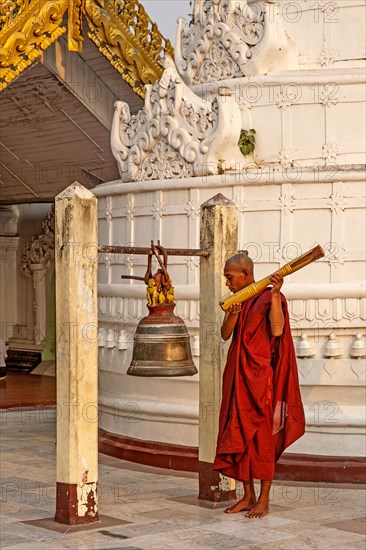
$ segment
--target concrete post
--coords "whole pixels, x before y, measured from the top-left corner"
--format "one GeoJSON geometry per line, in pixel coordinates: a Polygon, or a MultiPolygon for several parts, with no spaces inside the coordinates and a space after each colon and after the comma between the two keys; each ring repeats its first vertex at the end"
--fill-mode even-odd
{"type": "Polygon", "coordinates": [[[47,330],[46,327],[46,298],[45,279],[46,269],[44,265],[40,263],[36,263],[34,264],[29,264],[29,268],[32,273],[32,278],[34,297],[33,305],[34,317],[34,343],[39,346],[45,339],[47,330]]]}
{"type": "Polygon", "coordinates": [[[212,501],[232,500],[236,498],[234,481],[221,475],[213,470],[213,463],[215,455],[218,426],[218,420],[221,397],[222,374],[225,365],[228,346],[223,344],[220,333],[220,328],[224,317],[218,303],[227,292],[223,275],[223,268],[227,259],[236,252],[238,236],[237,219],[237,210],[235,204],[226,198],[222,194],[218,194],[201,206],[201,234],[200,243],[201,249],[210,251],[210,256],[206,258],[201,258],[200,275],[200,367],[199,374],[200,378],[199,437],[199,498],[212,501]]]}
{"type": "Polygon", "coordinates": [[[57,397],[57,481],[55,522],[72,525],[95,522],[98,518],[97,484],[98,478],[98,440],[97,343],[97,200],[93,194],[76,181],[55,198],[55,259],[56,281],[56,333],[57,397]]]}
{"type": "MultiPolygon", "coordinates": [[[[17,322],[17,271],[19,268],[17,264],[17,254],[19,237],[9,236],[0,236],[0,318],[2,322],[0,329],[0,335],[4,341],[13,336],[13,330],[17,322]]],[[[0,214],[5,211],[0,211],[0,214]]]]}

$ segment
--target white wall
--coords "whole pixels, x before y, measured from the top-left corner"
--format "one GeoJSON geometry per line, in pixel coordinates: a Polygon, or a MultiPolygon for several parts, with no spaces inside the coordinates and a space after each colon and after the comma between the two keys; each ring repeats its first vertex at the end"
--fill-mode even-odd
{"type": "MultiPolygon", "coordinates": [[[[181,180],[157,181],[149,182],[150,192],[138,191],[138,184],[114,184],[114,193],[104,198],[102,186],[96,190],[99,200],[99,243],[106,244],[148,246],[151,238],[160,239],[165,247],[199,248],[199,205],[218,192],[235,201],[239,209],[239,248],[247,248],[256,263],[256,278],[260,278],[318,243],[325,247],[325,258],[287,278],[283,290],[288,297],[295,341],[302,335],[307,335],[315,357],[299,360],[300,381],[307,415],[308,433],[294,449],[298,452],[338,455],[362,453],[362,417],[364,374],[361,361],[351,357],[351,347],[357,333],[365,326],[366,300],[363,296],[365,215],[363,202],[364,186],[361,173],[348,171],[327,181],[326,174],[319,183],[308,179],[312,172],[304,173],[301,181],[295,183],[266,181],[263,177],[261,185],[245,182],[240,174],[208,177],[180,190],[181,180]],[[325,358],[325,347],[332,332],[341,349],[341,358],[325,358]],[[347,448],[342,443],[342,436],[350,425],[354,433],[347,448]],[[325,429],[331,432],[326,440],[318,435],[325,429]]],[[[146,313],[144,284],[137,282],[122,284],[121,273],[143,275],[146,267],[146,257],[104,255],[100,258],[99,281],[99,319],[102,339],[110,341],[100,341],[100,380],[101,426],[109,431],[139,438],[188,445],[197,445],[198,401],[198,375],[184,379],[143,379],[125,375],[131,359],[132,336],[136,324],[146,313]],[[118,341],[122,328],[128,335],[127,350],[118,350],[118,341]]],[[[192,335],[198,335],[198,263],[196,259],[174,257],[169,260],[170,272],[176,289],[177,312],[185,321],[192,335]]],[[[222,312],[218,306],[212,330],[218,330],[222,320],[222,312]]]]}

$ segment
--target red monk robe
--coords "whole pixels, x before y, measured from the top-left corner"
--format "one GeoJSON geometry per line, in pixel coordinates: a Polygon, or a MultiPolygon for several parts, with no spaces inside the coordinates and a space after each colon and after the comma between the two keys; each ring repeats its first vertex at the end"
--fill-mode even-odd
{"type": "Polygon", "coordinates": [[[224,373],[218,437],[214,469],[229,477],[242,481],[254,478],[264,480],[273,480],[275,463],[281,455],[284,449],[303,435],[305,428],[304,414],[301,399],[295,353],[289,323],[286,298],[281,293],[281,300],[285,321],[282,336],[273,337],[268,316],[271,300],[271,289],[267,288],[261,293],[244,302],[235,327],[224,373]]]}

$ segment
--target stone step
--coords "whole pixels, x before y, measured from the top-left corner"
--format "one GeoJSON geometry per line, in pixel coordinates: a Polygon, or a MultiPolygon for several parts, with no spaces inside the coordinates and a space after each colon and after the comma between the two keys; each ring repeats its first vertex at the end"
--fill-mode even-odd
{"type": "Polygon", "coordinates": [[[9,349],[7,351],[7,357],[6,361],[7,369],[22,372],[30,373],[35,367],[41,363],[41,353],[39,352],[29,350],[9,349]]]}

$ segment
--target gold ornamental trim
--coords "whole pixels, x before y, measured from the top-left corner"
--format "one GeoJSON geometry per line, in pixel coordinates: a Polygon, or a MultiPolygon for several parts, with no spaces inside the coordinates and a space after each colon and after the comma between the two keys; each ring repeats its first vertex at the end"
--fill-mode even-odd
{"type": "Polygon", "coordinates": [[[17,16],[18,18],[18,22],[22,12],[26,11],[32,0],[20,0],[16,1],[10,0],[3,0],[0,3],[0,31],[3,32],[13,25],[17,16]]]}
{"type": "Polygon", "coordinates": [[[82,29],[82,18],[85,2],[85,0],[69,0],[68,19],[68,49],[71,51],[82,51],[82,44],[83,40],[82,29]]]}
{"type": "Polygon", "coordinates": [[[81,51],[83,39],[82,30],[83,15],[85,15],[90,30],[87,35],[96,45],[100,51],[130,85],[137,94],[144,98],[145,94],[144,84],[153,83],[162,75],[163,70],[159,63],[165,53],[173,54],[173,48],[169,40],[165,39],[138,0],[0,0],[0,91],[4,88],[39,57],[55,41],[67,30],[62,24],[67,9],[68,47],[70,51],[81,51]]]}
{"type": "Polygon", "coordinates": [[[90,30],[87,35],[95,44],[99,50],[118,71],[124,80],[128,82],[135,92],[142,97],[145,97],[144,85],[156,82],[162,74],[163,70],[158,61],[167,53],[173,57],[174,51],[170,41],[165,39],[158,29],[157,25],[150,19],[142,5],[136,0],[85,0],[85,13],[90,30]]]}
{"type": "Polygon", "coordinates": [[[67,30],[62,25],[62,19],[68,5],[68,0],[49,0],[42,2],[38,0],[18,0],[14,2],[10,1],[0,3],[0,91],[4,88],[25,69],[31,65],[36,58],[41,56],[43,51],[67,30]]]}

